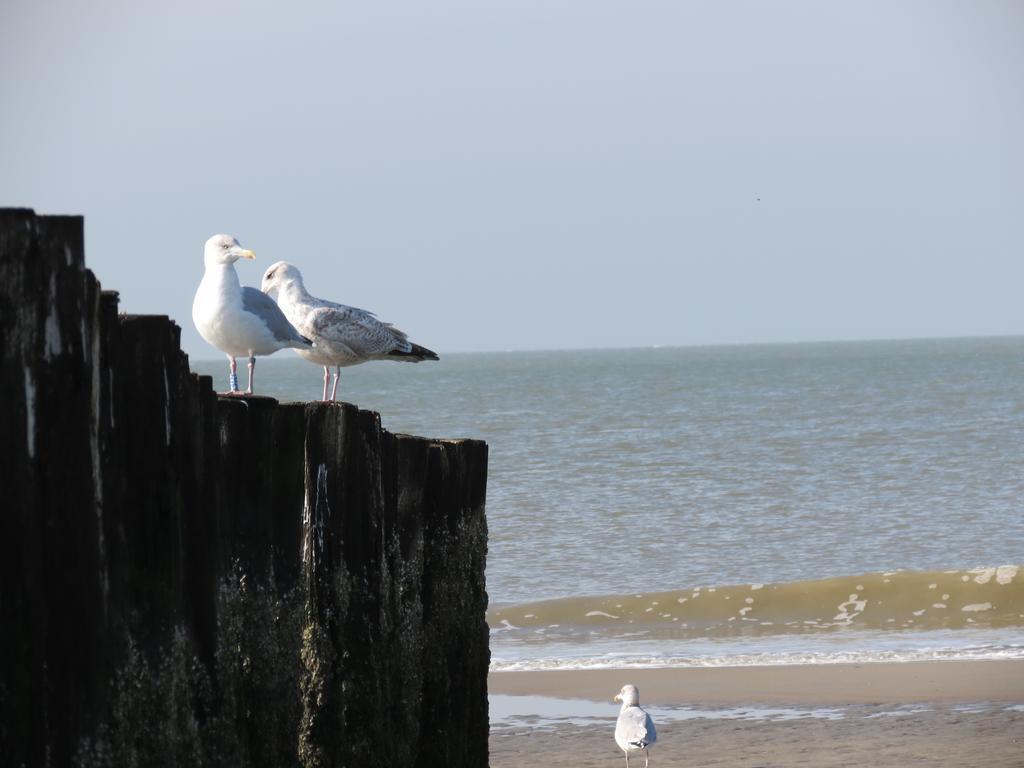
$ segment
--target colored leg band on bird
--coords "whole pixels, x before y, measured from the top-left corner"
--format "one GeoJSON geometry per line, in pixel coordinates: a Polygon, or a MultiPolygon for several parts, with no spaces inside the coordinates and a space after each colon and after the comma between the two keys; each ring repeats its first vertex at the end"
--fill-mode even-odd
{"type": "Polygon", "coordinates": [[[229,383],[230,391],[238,391],[238,381],[236,372],[231,372],[229,376],[229,383]]]}

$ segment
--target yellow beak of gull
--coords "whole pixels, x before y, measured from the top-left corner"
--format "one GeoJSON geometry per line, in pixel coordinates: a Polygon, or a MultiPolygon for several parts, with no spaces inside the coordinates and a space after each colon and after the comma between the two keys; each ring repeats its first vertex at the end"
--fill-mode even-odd
{"type": "Polygon", "coordinates": [[[243,258],[253,260],[255,259],[255,255],[253,251],[246,249],[241,249],[239,252],[240,257],[243,258]]]}

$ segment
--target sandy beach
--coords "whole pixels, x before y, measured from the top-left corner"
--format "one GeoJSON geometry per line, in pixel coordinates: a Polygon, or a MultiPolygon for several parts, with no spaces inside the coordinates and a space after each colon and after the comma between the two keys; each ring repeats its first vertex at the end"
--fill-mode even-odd
{"type": "Polygon", "coordinates": [[[663,712],[658,744],[651,750],[651,765],[754,766],[954,766],[1024,766],[1024,674],[1024,661],[948,661],[843,665],[491,673],[489,680],[492,699],[491,766],[609,766],[625,764],[611,737],[617,708],[610,700],[624,682],[638,685],[645,707],[663,712]],[[501,710],[521,696],[578,700],[567,704],[581,708],[584,701],[608,703],[607,715],[577,719],[570,716],[503,719],[501,710]]]}

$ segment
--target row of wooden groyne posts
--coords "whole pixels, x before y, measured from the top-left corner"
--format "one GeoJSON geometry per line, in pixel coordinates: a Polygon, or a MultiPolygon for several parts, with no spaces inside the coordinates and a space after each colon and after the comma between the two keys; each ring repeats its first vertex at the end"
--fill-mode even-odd
{"type": "Polygon", "coordinates": [[[194,375],[179,345],[179,328],[167,317],[118,315],[116,293],[104,291],[84,263],[82,218],[0,209],[0,469],[3,475],[0,543],[0,764],[14,766],[475,766],[487,765],[487,671],[489,659],[484,572],[487,542],[485,514],[487,445],[475,440],[434,440],[386,432],[378,415],[346,404],[283,403],[267,398],[219,399],[208,377],[194,375]]]}

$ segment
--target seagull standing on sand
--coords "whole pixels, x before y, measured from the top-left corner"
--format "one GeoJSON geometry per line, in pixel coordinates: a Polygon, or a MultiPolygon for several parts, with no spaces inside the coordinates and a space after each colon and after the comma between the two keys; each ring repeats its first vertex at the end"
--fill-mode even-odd
{"type": "Polygon", "coordinates": [[[281,261],[269,267],[263,278],[261,288],[266,293],[276,293],[278,304],[288,319],[300,332],[314,341],[314,349],[298,349],[298,354],[307,360],[324,368],[322,400],[327,401],[328,380],[330,376],[329,366],[336,366],[330,400],[336,399],[340,367],[354,365],[371,360],[389,360],[411,362],[440,359],[433,351],[409,341],[406,334],[389,323],[380,322],[374,314],[368,311],[316,298],[306,291],[300,271],[289,263],[281,261]]]}
{"type": "Polygon", "coordinates": [[[657,737],[655,726],[648,713],[639,706],[639,692],[635,686],[626,684],[613,700],[623,702],[617,721],[615,732],[615,741],[625,754],[627,768],[629,768],[629,757],[631,753],[644,752],[646,768],[649,760],[648,747],[656,741],[657,737]]]}
{"type": "Polygon", "coordinates": [[[230,391],[225,394],[253,394],[255,355],[268,355],[285,348],[309,350],[313,344],[293,327],[272,299],[254,288],[241,286],[233,263],[240,258],[255,259],[253,252],[242,248],[236,238],[221,234],[208,238],[204,250],[205,273],[194,298],[192,316],[195,327],[207,342],[227,354],[230,362],[230,391]],[[245,393],[238,392],[236,358],[240,356],[248,356],[248,386],[245,393]]]}

